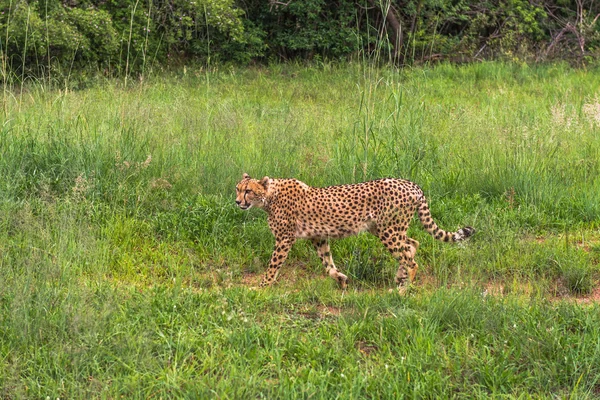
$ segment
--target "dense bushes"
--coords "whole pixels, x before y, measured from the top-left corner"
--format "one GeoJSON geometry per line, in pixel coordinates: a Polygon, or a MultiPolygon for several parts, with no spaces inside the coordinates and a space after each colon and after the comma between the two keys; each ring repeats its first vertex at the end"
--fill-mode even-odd
{"type": "Polygon", "coordinates": [[[271,60],[364,57],[407,63],[444,59],[455,61],[502,58],[531,61],[561,58],[577,63],[588,62],[599,54],[600,31],[597,21],[600,5],[590,0],[481,0],[468,2],[464,0],[273,0],[124,0],[0,0],[0,46],[3,76],[42,76],[47,73],[91,67],[109,74],[146,70],[150,67],[190,62],[228,62],[243,63],[271,60]]]}
{"type": "MultiPolygon", "coordinates": [[[[21,75],[41,75],[49,69],[63,71],[91,66],[109,73],[137,70],[142,71],[149,65],[160,65],[189,58],[208,60],[211,56],[228,60],[247,62],[259,53],[246,46],[247,36],[244,31],[251,31],[250,25],[242,20],[243,11],[234,5],[233,0],[201,0],[195,1],[173,0],[147,0],[125,1],[113,0],[25,1],[0,0],[0,47],[2,54],[4,78],[10,73],[21,75]]],[[[255,47],[259,49],[263,45],[260,41],[255,47]]]]}
{"type": "Polygon", "coordinates": [[[54,60],[79,60],[87,62],[97,62],[108,61],[117,51],[119,46],[117,33],[112,22],[111,15],[104,10],[72,8],[65,7],[60,4],[44,4],[37,2],[28,3],[24,2],[2,2],[2,8],[0,22],[0,29],[3,33],[2,52],[4,60],[11,66],[23,65],[27,68],[33,68],[40,65],[47,65],[54,60]]]}

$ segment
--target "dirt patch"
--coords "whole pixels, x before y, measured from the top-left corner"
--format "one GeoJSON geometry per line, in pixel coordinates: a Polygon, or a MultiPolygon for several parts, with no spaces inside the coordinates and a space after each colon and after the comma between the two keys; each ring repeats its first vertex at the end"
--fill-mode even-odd
{"type": "Polygon", "coordinates": [[[416,280],[414,284],[427,290],[432,290],[440,286],[439,280],[434,276],[432,271],[426,270],[420,272],[422,273],[417,272],[416,280]]]}
{"type": "Polygon", "coordinates": [[[296,313],[306,319],[317,320],[338,317],[341,313],[341,308],[333,306],[321,305],[308,307],[296,313]]]}
{"type": "Polygon", "coordinates": [[[242,278],[242,282],[244,286],[251,287],[258,287],[261,281],[263,274],[251,273],[245,273],[242,278]]]}
{"type": "Polygon", "coordinates": [[[594,288],[590,294],[583,296],[578,296],[573,298],[577,303],[586,304],[596,303],[600,303],[600,285],[599,285],[594,288]]]}
{"type": "MultiPolygon", "coordinates": [[[[552,301],[572,301],[583,304],[600,303],[600,283],[587,295],[572,295],[561,281],[557,280],[549,289],[545,297],[552,301]]],[[[508,294],[529,297],[535,294],[535,289],[532,283],[528,282],[524,282],[515,286],[515,284],[508,286],[501,282],[488,282],[484,287],[482,294],[484,296],[502,297],[508,294]]]]}
{"type": "Polygon", "coordinates": [[[536,292],[536,288],[534,283],[528,281],[516,282],[491,281],[485,284],[484,289],[482,293],[483,296],[499,296],[514,295],[522,297],[529,297],[533,296],[536,292]]]}
{"type": "Polygon", "coordinates": [[[485,285],[485,288],[482,295],[486,296],[503,296],[505,293],[505,288],[504,284],[497,282],[490,282],[485,285]]]}
{"type": "Polygon", "coordinates": [[[356,342],[355,346],[359,352],[368,357],[370,355],[378,350],[378,348],[375,344],[364,341],[358,341],[360,342],[356,342]]]}
{"type": "MultiPolygon", "coordinates": [[[[313,270],[312,272],[306,263],[295,263],[291,265],[287,265],[279,271],[279,273],[273,285],[287,288],[291,291],[298,291],[302,281],[306,281],[320,279],[332,279],[321,274],[315,274],[313,270]]],[[[247,287],[259,287],[259,286],[266,271],[265,269],[258,272],[244,272],[241,279],[241,284],[247,287]]]]}
{"type": "Polygon", "coordinates": [[[564,283],[559,280],[558,279],[554,285],[554,292],[548,296],[550,301],[568,301],[575,302],[579,304],[600,304],[600,282],[596,284],[594,288],[589,293],[584,295],[580,295],[572,294],[566,287],[564,283]]]}
{"type": "Polygon", "coordinates": [[[320,309],[320,313],[323,315],[339,316],[341,313],[341,308],[332,306],[319,306],[321,307],[317,307],[320,309]]]}

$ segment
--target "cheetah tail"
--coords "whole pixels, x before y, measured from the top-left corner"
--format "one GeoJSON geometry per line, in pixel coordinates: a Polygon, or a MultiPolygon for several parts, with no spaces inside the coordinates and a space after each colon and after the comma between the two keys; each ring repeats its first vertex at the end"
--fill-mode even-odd
{"type": "Polygon", "coordinates": [[[448,232],[441,229],[437,225],[433,220],[431,216],[428,204],[425,198],[423,197],[418,209],[419,218],[426,231],[436,239],[445,242],[456,242],[461,241],[471,236],[475,233],[475,229],[468,226],[460,229],[455,232],[448,232]]]}

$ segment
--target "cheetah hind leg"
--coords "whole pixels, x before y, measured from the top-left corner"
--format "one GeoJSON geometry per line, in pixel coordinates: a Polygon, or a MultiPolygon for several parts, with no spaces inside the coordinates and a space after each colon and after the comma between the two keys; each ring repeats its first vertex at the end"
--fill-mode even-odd
{"type": "Polygon", "coordinates": [[[395,277],[395,281],[398,286],[397,287],[399,294],[405,294],[407,290],[415,279],[416,273],[418,268],[418,264],[411,258],[407,255],[408,251],[403,251],[401,256],[399,258],[399,262],[400,264],[395,277]]]}
{"type": "Polygon", "coordinates": [[[419,245],[419,242],[408,237],[404,242],[402,248],[398,257],[396,257],[399,261],[400,264],[394,281],[398,284],[398,292],[403,295],[414,281],[418,268],[418,264],[413,260],[419,245]]]}
{"type": "Polygon", "coordinates": [[[396,274],[395,280],[399,294],[404,294],[415,278],[418,267],[418,264],[413,260],[419,245],[419,242],[413,239],[404,237],[388,230],[388,236],[382,235],[381,239],[383,243],[393,256],[399,263],[399,267],[396,274]]]}
{"type": "Polygon", "coordinates": [[[407,238],[405,242],[408,260],[409,264],[408,269],[408,273],[409,281],[411,285],[415,278],[418,267],[418,264],[414,260],[417,250],[419,246],[419,242],[411,238],[407,238]]]}
{"type": "Polygon", "coordinates": [[[312,241],[323,264],[329,276],[333,279],[339,284],[340,288],[345,289],[347,288],[348,277],[340,272],[335,266],[332,258],[331,253],[330,246],[326,240],[318,239],[313,239],[312,241]]]}

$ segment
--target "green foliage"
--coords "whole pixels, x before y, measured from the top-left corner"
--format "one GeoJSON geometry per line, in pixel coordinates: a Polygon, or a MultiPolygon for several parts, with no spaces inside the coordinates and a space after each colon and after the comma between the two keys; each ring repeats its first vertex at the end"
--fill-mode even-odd
{"type": "Polygon", "coordinates": [[[266,40],[271,55],[285,59],[296,58],[331,57],[336,58],[345,56],[356,52],[374,43],[376,39],[377,32],[366,24],[357,23],[357,2],[349,0],[330,1],[320,0],[310,0],[308,1],[292,1],[286,4],[282,3],[267,4],[263,1],[252,2],[246,5],[249,20],[258,22],[263,30],[267,35],[266,40]]]}
{"type": "Polygon", "coordinates": [[[480,2],[475,10],[471,23],[466,26],[467,33],[464,37],[465,44],[472,54],[476,52],[486,58],[492,58],[498,56],[512,60],[524,57],[530,57],[535,54],[535,47],[543,38],[542,24],[547,17],[542,7],[530,2],[522,0],[480,2]]]}
{"type": "MultiPolygon", "coordinates": [[[[362,59],[409,64],[442,60],[463,61],[490,59],[529,61],[561,58],[580,65],[592,63],[600,50],[600,32],[596,17],[600,10],[595,2],[549,1],[535,3],[525,0],[481,0],[474,2],[459,0],[411,0],[400,3],[396,1],[352,0],[263,1],[211,0],[184,1],[144,0],[110,1],[87,0],[64,2],[56,0],[1,0],[0,6],[0,51],[5,79],[22,79],[26,76],[48,77],[61,84],[77,70],[104,75],[146,74],[161,68],[197,63],[204,65],[227,63],[247,64],[258,61],[301,59],[305,60],[362,59]]],[[[76,79],[85,81],[87,75],[81,74],[76,79]]]]}
{"type": "Polygon", "coordinates": [[[170,60],[193,59],[205,61],[211,57],[219,60],[221,55],[245,61],[259,54],[263,45],[258,39],[261,34],[249,27],[250,36],[245,34],[240,11],[232,1],[179,1],[175,2],[151,1],[90,1],[66,3],[53,0],[28,2],[7,0],[0,2],[0,44],[5,74],[42,76],[49,69],[67,76],[72,69],[94,68],[102,70],[106,73],[118,73],[144,70],[159,60],[161,64],[168,64],[170,60]],[[244,48],[244,54],[236,54],[244,48]]]}
{"type": "Polygon", "coordinates": [[[397,6],[405,35],[402,52],[404,61],[412,63],[416,61],[437,60],[445,58],[455,61],[471,60],[475,57],[481,59],[512,59],[514,55],[529,56],[536,54],[535,46],[545,39],[541,26],[547,16],[542,8],[525,0],[499,1],[478,1],[474,2],[462,1],[414,0],[397,6]]]}
{"type": "Polygon", "coordinates": [[[546,59],[555,55],[576,61],[584,55],[593,56],[598,48],[598,29],[594,18],[600,10],[594,2],[578,7],[577,3],[559,4],[552,2],[533,3],[526,0],[496,1],[483,0],[474,2],[461,1],[413,0],[404,2],[388,1],[329,1],[315,0],[282,2],[245,2],[243,6],[247,14],[247,21],[257,25],[265,32],[264,39],[267,50],[266,55],[286,59],[293,57],[308,58],[333,58],[363,55],[377,59],[387,59],[388,52],[398,51],[402,62],[409,63],[449,59],[455,61],[470,61],[474,59],[497,59],[520,60],[546,59]],[[399,29],[395,32],[386,17],[388,8],[398,21],[399,29]],[[393,49],[393,35],[399,36],[398,49],[393,49]],[[553,43],[564,35],[559,46],[553,43]]]}
{"type": "Polygon", "coordinates": [[[68,69],[72,63],[79,66],[91,62],[103,64],[106,60],[115,55],[118,46],[117,35],[112,25],[111,18],[107,12],[101,10],[63,7],[62,3],[54,2],[50,4],[40,2],[4,1],[0,5],[0,19],[1,45],[8,64],[4,66],[5,70],[18,71],[22,64],[26,68],[27,73],[38,74],[46,67],[51,67],[58,62],[59,66],[68,69]]]}
{"type": "MultiPolygon", "coordinates": [[[[221,55],[221,47],[233,43],[242,46],[248,45],[241,18],[241,10],[235,7],[234,0],[223,1],[219,0],[190,1],[178,0],[173,2],[169,1],[150,2],[150,17],[152,21],[151,32],[155,31],[151,36],[154,42],[160,37],[162,44],[162,49],[158,49],[163,55],[166,51],[167,58],[196,58],[204,61],[212,56],[218,59],[221,55]]],[[[247,57],[254,57],[251,49],[247,48],[248,53],[247,57]]]]}

